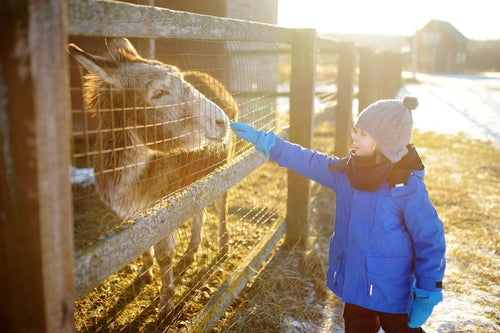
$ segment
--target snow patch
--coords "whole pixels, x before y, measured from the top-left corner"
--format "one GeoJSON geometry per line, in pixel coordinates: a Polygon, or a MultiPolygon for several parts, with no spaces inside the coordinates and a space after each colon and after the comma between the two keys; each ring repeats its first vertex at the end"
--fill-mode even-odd
{"type": "Polygon", "coordinates": [[[500,146],[500,73],[487,73],[483,75],[435,75],[417,74],[416,78],[419,83],[407,83],[398,93],[396,97],[400,99],[406,95],[412,95],[418,98],[419,106],[413,113],[415,128],[424,131],[430,131],[447,134],[464,134],[472,138],[492,142],[495,146],[500,146]]]}
{"type": "Polygon", "coordinates": [[[71,166],[70,169],[70,179],[72,184],[77,184],[84,187],[95,183],[94,173],[94,169],[92,168],[78,168],[71,166]]]}

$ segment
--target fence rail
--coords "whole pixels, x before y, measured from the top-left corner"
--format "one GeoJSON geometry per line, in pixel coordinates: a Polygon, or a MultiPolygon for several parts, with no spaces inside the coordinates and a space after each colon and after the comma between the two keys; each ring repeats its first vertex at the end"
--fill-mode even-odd
{"type": "Polygon", "coordinates": [[[137,5],[112,1],[92,1],[68,0],[67,30],[68,34],[78,35],[119,37],[123,36],[149,38],[171,38],[213,40],[229,40],[291,43],[293,30],[279,27],[273,25],[190,13],[149,6],[137,5]]]}

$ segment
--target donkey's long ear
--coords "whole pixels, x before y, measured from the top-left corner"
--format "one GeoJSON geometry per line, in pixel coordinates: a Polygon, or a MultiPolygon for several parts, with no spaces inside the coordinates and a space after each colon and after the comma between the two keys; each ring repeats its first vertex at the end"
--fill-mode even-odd
{"type": "Polygon", "coordinates": [[[132,61],[136,59],[141,59],[141,57],[137,51],[128,39],[124,38],[114,38],[112,39],[106,39],[106,45],[108,49],[110,55],[116,62],[132,61]]]}
{"type": "Polygon", "coordinates": [[[76,60],[88,70],[92,73],[103,79],[106,83],[113,84],[117,83],[115,76],[110,74],[117,68],[117,63],[113,60],[105,57],[92,55],[84,51],[74,44],[70,43],[67,47],[68,53],[72,55],[76,60]]]}

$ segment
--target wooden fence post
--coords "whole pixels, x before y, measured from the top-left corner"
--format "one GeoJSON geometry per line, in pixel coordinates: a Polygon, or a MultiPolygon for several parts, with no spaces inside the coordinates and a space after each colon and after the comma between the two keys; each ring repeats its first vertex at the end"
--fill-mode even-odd
{"type": "Polygon", "coordinates": [[[349,145],[351,140],[352,126],[352,109],[353,105],[352,101],[353,97],[354,56],[354,47],[353,43],[348,42],[344,42],[340,44],[338,72],[338,95],[337,100],[338,102],[335,114],[335,156],[346,156],[349,150],[349,145]]]}
{"type": "Polygon", "coordinates": [[[386,51],[380,53],[379,57],[378,86],[378,99],[394,99],[401,85],[402,57],[401,53],[386,51]]]}
{"type": "Polygon", "coordinates": [[[358,106],[358,114],[365,108],[369,105],[374,102],[378,99],[378,86],[377,88],[378,79],[377,81],[378,72],[376,64],[375,52],[371,49],[367,48],[358,48],[359,60],[359,65],[358,106]]]}
{"type": "MultiPolygon", "coordinates": [[[[312,29],[294,30],[294,37],[292,45],[290,96],[290,119],[289,140],[306,148],[312,148],[314,105],[316,50],[316,32],[312,29]]],[[[285,246],[305,246],[308,234],[310,191],[310,180],[292,171],[288,171],[288,189],[286,223],[287,227],[285,246]]]]}
{"type": "Polygon", "coordinates": [[[0,55],[0,140],[2,148],[0,159],[0,265],[0,328],[6,332],[74,332],[73,304],[74,300],[72,209],[69,169],[70,165],[67,71],[67,56],[65,50],[65,0],[25,1],[9,1],[5,4],[0,17],[0,41],[2,48],[0,55]]]}

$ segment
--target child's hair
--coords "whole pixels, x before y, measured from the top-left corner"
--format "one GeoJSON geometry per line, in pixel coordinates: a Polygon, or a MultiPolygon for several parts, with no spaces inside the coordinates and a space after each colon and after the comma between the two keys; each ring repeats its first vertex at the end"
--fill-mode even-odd
{"type": "Polygon", "coordinates": [[[411,111],[418,107],[418,102],[417,98],[410,96],[406,96],[402,101],[398,100],[380,100],[370,105],[361,112],[355,124],[355,127],[362,129],[372,137],[383,154],[394,163],[398,162],[408,151],[406,146],[411,143],[411,139],[413,128],[413,121],[411,111]]]}

